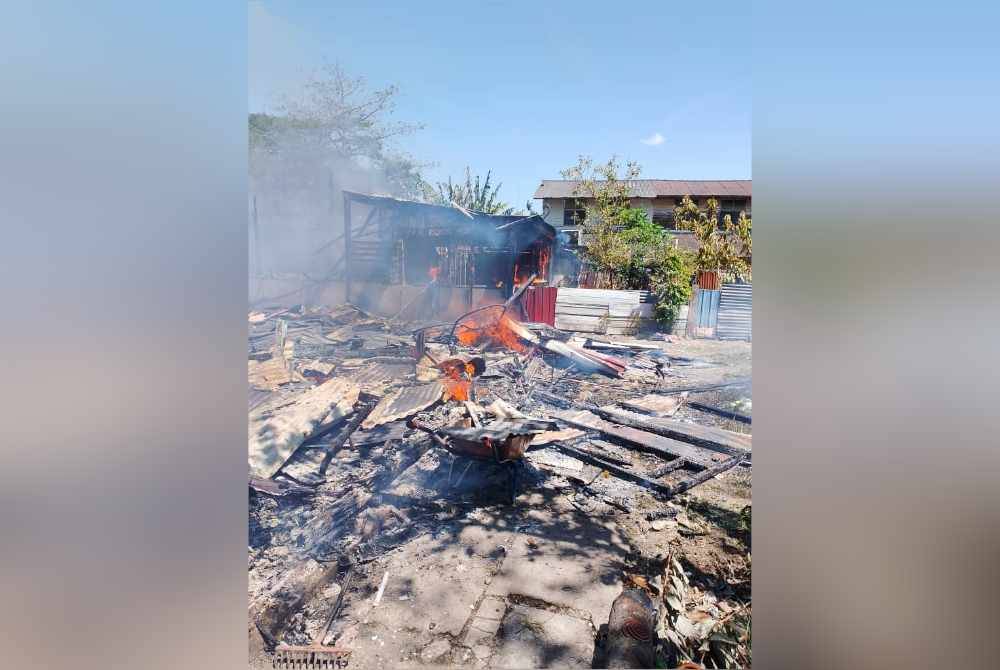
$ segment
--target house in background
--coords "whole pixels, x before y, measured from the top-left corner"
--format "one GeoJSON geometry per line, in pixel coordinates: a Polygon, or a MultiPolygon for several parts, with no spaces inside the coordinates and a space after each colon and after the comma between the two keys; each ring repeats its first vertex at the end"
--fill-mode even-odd
{"type": "MultiPolygon", "coordinates": [[[[702,208],[706,207],[708,199],[713,198],[720,203],[720,223],[726,214],[730,214],[735,222],[741,210],[751,215],[751,190],[752,180],[666,180],[643,179],[629,181],[631,206],[646,210],[651,220],[673,233],[678,245],[694,249],[698,245],[690,231],[676,231],[673,218],[673,208],[680,204],[684,196],[689,196],[702,208]]],[[[586,213],[586,199],[580,188],[580,182],[573,180],[543,180],[533,198],[542,200],[542,212],[546,222],[567,236],[570,246],[585,245],[586,241],[579,238],[586,213]]]]}

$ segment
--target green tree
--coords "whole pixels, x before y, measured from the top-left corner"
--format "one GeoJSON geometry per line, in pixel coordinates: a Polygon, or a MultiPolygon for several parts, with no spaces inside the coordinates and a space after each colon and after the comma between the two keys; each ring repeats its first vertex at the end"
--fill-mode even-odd
{"type": "Polygon", "coordinates": [[[681,306],[690,300],[694,260],[693,253],[677,247],[672,236],[650,220],[645,210],[632,207],[630,203],[631,181],[640,175],[640,167],[629,161],[623,167],[614,156],[605,163],[595,164],[590,158],[580,157],[576,165],[562,172],[564,178],[577,180],[579,184],[574,195],[584,201],[585,217],[582,222],[585,257],[590,264],[609,279],[610,289],[650,289],[657,297],[656,315],[659,321],[670,324],[681,306]]]}
{"type": "Polygon", "coordinates": [[[450,176],[447,183],[438,182],[435,187],[427,187],[425,196],[428,201],[443,205],[456,204],[468,210],[490,214],[501,214],[508,215],[512,213],[514,209],[499,199],[498,194],[502,184],[491,184],[491,171],[487,172],[485,179],[476,174],[474,181],[470,169],[466,166],[464,183],[454,183],[450,176]]]}
{"type": "Polygon", "coordinates": [[[678,228],[692,231],[700,244],[696,256],[696,268],[702,271],[716,271],[745,281],[751,277],[752,259],[752,220],[744,212],[740,212],[737,222],[733,222],[730,215],[725,215],[720,226],[719,221],[719,205],[715,199],[709,199],[704,209],[698,207],[690,197],[686,196],[674,210],[674,219],[678,228]]]}
{"type": "Polygon", "coordinates": [[[626,162],[623,167],[614,155],[605,163],[596,163],[587,156],[579,156],[577,164],[561,172],[563,178],[579,182],[574,196],[584,202],[585,216],[581,225],[586,258],[598,269],[609,270],[617,267],[622,259],[618,232],[626,226],[630,218],[630,180],[637,179],[642,169],[635,162],[626,162]]]}

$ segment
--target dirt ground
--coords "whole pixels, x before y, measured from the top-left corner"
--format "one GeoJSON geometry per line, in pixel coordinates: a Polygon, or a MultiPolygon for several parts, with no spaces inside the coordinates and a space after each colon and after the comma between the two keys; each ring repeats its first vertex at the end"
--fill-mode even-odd
{"type": "MultiPolygon", "coordinates": [[[[467,469],[446,451],[432,448],[379,494],[368,514],[378,522],[378,540],[353,568],[349,583],[342,582],[346,568],[292,615],[283,640],[290,644],[307,644],[322,630],[336,601],[343,605],[325,641],[350,650],[350,668],[419,667],[456,665],[480,668],[551,667],[591,667],[600,661],[602,627],[607,623],[612,601],[635,576],[655,582],[668,555],[678,560],[691,584],[691,598],[718,603],[723,612],[750,605],[751,467],[748,461],[666,502],[638,486],[548,449],[529,450],[514,505],[505,499],[505,473],[484,468],[467,469]]],[[[249,594],[252,614],[290,567],[307,559],[302,552],[315,511],[295,497],[272,498],[250,491],[249,594]]],[[[672,338],[653,342],[682,362],[669,369],[659,389],[678,389],[746,379],[746,385],[689,395],[695,400],[750,416],[751,343],[672,338]]],[[[647,393],[649,388],[593,375],[565,379],[567,394],[599,404],[647,393]]],[[[751,425],[685,406],[672,418],[749,434],[751,425]]],[[[249,621],[251,667],[272,667],[271,657],[255,624],[249,621]]],[[[362,467],[356,449],[337,452],[333,466],[362,467]]]]}

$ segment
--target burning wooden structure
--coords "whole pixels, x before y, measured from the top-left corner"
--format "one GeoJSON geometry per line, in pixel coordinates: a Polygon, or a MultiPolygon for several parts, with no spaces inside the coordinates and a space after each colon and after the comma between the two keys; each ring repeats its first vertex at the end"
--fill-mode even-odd
{"type": "Polygon", "coordinates": [[[393,314],[408,310],[425,318],[454,316],[479,305],[502,301],[533,276],[535,285],[547,285],[556,248],[556,230],[538,215],[526,216],[491,215],[450,206],[443,206],[347,191],[343,191],[343,254],[344,300],[372,310],[393,314]]]}

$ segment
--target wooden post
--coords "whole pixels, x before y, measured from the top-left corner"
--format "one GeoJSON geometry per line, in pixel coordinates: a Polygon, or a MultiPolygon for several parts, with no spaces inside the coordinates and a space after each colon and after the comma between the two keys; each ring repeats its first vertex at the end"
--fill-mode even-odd
{"type": "Polygon", "coordinates": [[[517,266],[519,258],[518,251],[518,237],[516,231],[512,231],[509,241],[511,245],[510,263],[508,272],[506,273],[510,280],[509,287],[505,287],[505,293],[509,298],[516,289],[516,281],[515,270],[517,266]]]}
{"type": "Polygon", "coordinates": [[[344,256],[345,278],[345,302],[351,303],[351,282],[352,278],[351,255],[351,245],[352,241],[351,228],[351,200],[349,194],[343,193],[344,209],[343,215],[344,237],[344,256]]]}

